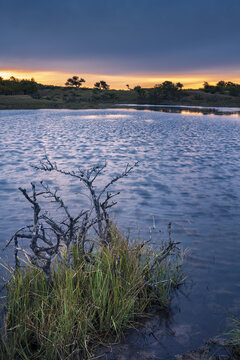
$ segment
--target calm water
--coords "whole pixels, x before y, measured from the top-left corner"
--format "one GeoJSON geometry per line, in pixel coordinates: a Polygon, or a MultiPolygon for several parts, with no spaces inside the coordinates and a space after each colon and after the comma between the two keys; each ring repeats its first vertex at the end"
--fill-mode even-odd
{"type": "MultiPolygon", "coordinates": [[[[43,174],[35,172],[29,165],[39,161],[46,153],[61,166],[69,168],[94,164],[107,160],[109,165],[106,177],[123,169],[128,162],[132,163],[137,160],[141,163],[132,175],[118,183],[116,188],[122,191],[113,215],[121,227],[136,234],[140,228],[142,236],[146,236],[154,215],[156,224],[162,231],[156,241],[166,237],[167,222],[172,221],[174,238],[182,242],[183,247],[192,249],[185,263],[191,274],[188,284],[178,295],[178,299],[173,303],[171,316],[163,321],[154,320],[154,329],[145,330],[144,335],[135,336],[129,340],[133,351],[140,348],[151,350],[158,357],[164,359],[172,359],[173,355],[202,345],[203,341],[224,331],[232,315],[240,313],[240,260],[240,117],[237,113],[233,116],[219,115],[202,115],[197,112],[192,114],[188,112],[174,113],[129,109],[105,110],[74,110],[0,111],[0,243],[2,247],[11,234],[31,219],[31,211],[16,188],[20,186],[28,188],[30,181],[43,179],[43,174]]],[[[62,193],[74,211],[85,203],[79,183],[63,178],[56,178],[51,174],[50,181],[62,189],[62,193]]],[[[4,259],[12,260],[12,248],[2,253],[4,259]]]]}

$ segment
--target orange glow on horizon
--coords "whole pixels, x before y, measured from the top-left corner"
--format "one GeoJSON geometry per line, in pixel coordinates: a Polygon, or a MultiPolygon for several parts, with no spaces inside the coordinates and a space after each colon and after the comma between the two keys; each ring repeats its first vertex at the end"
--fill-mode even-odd
{"type": "Polygon", "coordinates": [[[29,70],[29,71],[18,69],[7,69],[1,70],[0,68],[0,76],[7,79],[13,76],[19,79],[29,79],[34,78],[39,83],[49,85],[64,86],[67,79],[73,75],[77,75],[84,78],[87,82],[82,85],[88,87],[93,87],[94,83],[101,80],[105,80],[110,85],[110,89],[122,89],[127,90],[126,84],[129,84],[130,88],[133,88],[138,85],[145,88],[154,87],[155,84],[161,83],[166,80],[172,81],[173,83],[179,82],[183,83],[185,89],[189,88],[196,89],[203,87],[203,81],[207,81],[211,84],[215,84],[220,80],[231,81],[239,83],[240,81],[240,77],[233,74],[221,73],[212,75],[208,74],[185,74],[181,73],[177,74],[143,75],[139,74],[125,75],[113,75],[81,73],[81,74],[56,71],[43,71],[29,70]]]}

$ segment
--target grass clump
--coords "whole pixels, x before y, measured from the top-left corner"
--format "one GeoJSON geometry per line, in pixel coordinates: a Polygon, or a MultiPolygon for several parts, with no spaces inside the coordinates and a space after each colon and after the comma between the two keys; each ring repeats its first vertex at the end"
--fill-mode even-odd
{"type": "Polygon", "coordinates": [[[120,234],[116,227],[112,225],[111,232],[112,242],[106,246],[99,244],[94,251],[87,255],[83,254],[79,246],[71,246],[71,262],[69,262],[68,253],[63,251],[62,256],[57,258],[53,265],[51,281],[48,281],[43,271],[29,263],[17,270],[12,276],[7,289],[7,302],[3,333],[1,337],[2,359],[91,359],[94,355],[94,351],[98,344],[120,337],[124,329],[134,326],[138,317],[142,315],[153,306],[166,307],[171,299],[172,290],[182,282],[183,278],[181,267],[182,259],[176,247],[169,251],[165,245],[159,252],[147,248],[145,243],[130,242],[129,238],[120,234]]]}
{"type": "Polygon", "coordinates": [[[240,358],[240,319],[238,318],[237,318],[233,320],[233,322],[234,328],[228,334],[230,337],[228,344],[231,350],[233,357],[237,359],[240,358]]]}

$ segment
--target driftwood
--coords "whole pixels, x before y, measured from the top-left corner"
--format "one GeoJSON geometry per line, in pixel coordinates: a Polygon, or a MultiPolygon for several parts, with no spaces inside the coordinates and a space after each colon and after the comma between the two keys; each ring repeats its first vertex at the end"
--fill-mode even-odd
{"type": "Polygon", "coordinates": [[[67,251],[69,264],[71,263],[71,250],[72,246],[78,246],[81,254],[86,256],[93,250],[94,244],[86,249],[85,244],[89,241],[87,237],[90,230],[93,228],[97,234],[100,245],[105,246],[111,243],[111,224],[109,216],[109,209],[118,203],[112,200],[119,192],[112,193],[108,191],[111,186],[120,179],[126,177],[137,165],[137,163],[131,166],[128,164],[122,173],[112,178],[102,189],[98,190],[95,185],[95,181],[98,177],[105,169],[107,164],[100,165],[87,169],[79,169],[76,171],[66,171],[61,169],[46,156],[44,160],[37,166],[33,166],[36,170],[40,170],[46,172],[55,172],[62,175],[76,178],[83,183],[88,191],[91,205],[88,210],[81,210],[76,217],[72,216],[67,206],[56,190],[52,190],[47,184],[42,181],[40,183],[40,191],[36,191],[36,185],[31,182],[31,192],[20,187],[19,189],[25,198],[31,205],[33,212],[33,219],[32,224],[23,227],[16,232],[8,242],[6,248],[13,240],[15,249],[15,265],[16,271],[20,266],[18,251],[22,251],[32,264],[42,269],[45,274],[47,279],[51,281],[51,271],[53,259],[57,256],[61,256],[61,248],[65,247],[67,251]],[[42,198],[48,199],[64,211],[66,217],[60,221],[50,217],[48,213],[43,211],[40,204],[42,198]],[[29,245],[23,248],[19,247],[19,239],[25,239],[29,240],[29,245]]]}

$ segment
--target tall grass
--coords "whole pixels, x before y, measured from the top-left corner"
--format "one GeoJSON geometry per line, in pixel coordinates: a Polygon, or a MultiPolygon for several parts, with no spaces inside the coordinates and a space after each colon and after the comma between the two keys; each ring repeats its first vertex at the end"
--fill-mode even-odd
{"type": "Polygon", "coordinates": [[[32,265],[28,264],[14,273],[8,285],[7,304],[3,333],[1,337],[1,352],[2,359],[88,359],[92,358],[98,344],[120,337],[124,329],[134,326],[136,319],[154,305],[165,307],[169,304],[172,291],[183,279],[181,269],[181,256],[175,253],[161,258],[162,252],[157,253],[141,243],[131,242],[114,227],[112,231],[112,243],[107,246],[98,246],[96,250],[86,257],[78,246],[72,248],[72,261],[70,265],[66,256],[55,260],[51,284],[47,281],[43,272],[32,265]]]}
{"type": "Polygon", "coordinates": [[[230,335],[229,345],[232,352],[236,359],[240,358],[240,320],[239,318],[235,318],[233,322],[234,327],[233,330],[227,335],[230,335]]]}

